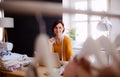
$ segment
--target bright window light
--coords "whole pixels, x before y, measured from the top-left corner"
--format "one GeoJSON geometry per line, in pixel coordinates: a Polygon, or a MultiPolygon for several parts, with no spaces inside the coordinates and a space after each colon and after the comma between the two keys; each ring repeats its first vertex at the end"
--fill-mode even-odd
{"type": "Polygon", "coordinates": [[[99,22],[92,22],[91,24],[91,28],[92,32],[91,30],[92,36],[95,40],[96,39],[104,34],[104,33],[96,29],[97,27],[97,23],[99,22]]]}
{"type": "Polygon", "coordinates": [[[73,23],[73,25],[76,29],[76,38],[75,39],[76,41],[81,43],[82,42],[86,40],[87,36],[87,24],[84,22],[79,22],[77,23],[73,23]]]}
{"type": "MultiPolygon", "coordinates": [[[[3,28],[0,27],[0,41],[2,41],[3,33],[3,28]]],[[[2,17],[1,10],[0,12],[0,17],[2,17]]],[[[1,1],[2,0],[0,0],[0,1],[1,1]]]]}
{"type": "MultiPolygon", "coordinates": [[[[67,27],[68,25],[68,28],[74,27],[76,28],[76,34],[75,32],[76,39],[72,41],[76,41],[76,43],[79,43],[77,42],[82,43],[78,45],[82,45],[88,36],[90,36],[94,38],[95,39],[96,39],[102,35],[105,35],[105,37],[107,33],[99,31],[96,27],[98,23],[101,19],[101,16],[97,16],[91,15],[90,16],[86,14],[65,14],[67,15],[63,15],[63,19],[67,27]]],[[[108,7],[108,0],[63,0],[64,4],[64,6],[66,5],[71,8],[79,10],[84,10],[91,9],[93,11],[99,11],[104,12],[102,11],[107,11],[108,7]],[[90,2],[87,1],[92,1],[90,2]],[[88,4],[89,3],[91,4],[88,4]],[[88,7],[89,6],[91,7],[88,7]]],[[[68,30],[70,29],[66,29],[68,30]]],[[[74,47],[76,47],[75,45],[74,47]]]]}
{"type": "Polygon", "coordinates": [[[87,21],[87,15],[83,14],[76,14],[72,15],[72,21],[87,21]]]}
{"type": "Polygon", "coordinates": [[[107,6],[106,8],[107,4],[107,0],[92,0],[91,8],[93,8],[90,10],[97,11],[107,11],[107,6]]]}
{"type": "Polygon", "coordinates": [[[81,1],[79,2],[75,2],[74,7],[76,8],[74,9],[86,10],[87,10],[87,2],[85,1],[81,1]]]}
{"type": "Polygon", "coordinates": [[[91,16],[90,19],[91,22],[96,21],[100,21],[101,19],[101,17],[99,16],[91,16]]]}

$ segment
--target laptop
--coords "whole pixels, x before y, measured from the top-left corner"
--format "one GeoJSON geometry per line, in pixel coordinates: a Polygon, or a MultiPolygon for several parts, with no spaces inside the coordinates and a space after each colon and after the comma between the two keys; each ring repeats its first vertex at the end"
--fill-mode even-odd
{"type": "MultiPolygon", "coordinates": [[[[51,57],[52,56],[55,63],[55,66],[53,66],[57,68],[61,67],[61,63],[60,59],[58,55],[58,53],[51,53],[51,57]]],[[[45,65],[44,59],[38,64],[41,66],[46,66],[46,63],[45,65]]]]}

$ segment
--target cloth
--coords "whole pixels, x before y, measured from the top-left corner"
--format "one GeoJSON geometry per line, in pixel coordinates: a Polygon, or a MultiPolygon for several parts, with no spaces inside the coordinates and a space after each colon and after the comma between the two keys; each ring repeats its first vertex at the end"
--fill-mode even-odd
{"type": "MultiPolygon", "coordinates": [[[[72,55],[73,57],[72,44],[71,39],[69,37],[65,36],[64,35],[63,44],[63,59],[64,61],[68,61],[69,60],[72,55]]],[[[58,54],[61,60],[61,53],[62,43],[57,43],[57,42],[53,44],[52,47],[52,51],[56,53],[58,53],[58,54]]]]}
{"type": "Polygon", "coordinates": [[[17,69],[19,69],[25,66],[30,64],[32,62],[28,56],[26,55],[22,55],[17,53],[7,52],[1,52],[0,55],[0,69],[9,71],[13,71],[17,69]]]}

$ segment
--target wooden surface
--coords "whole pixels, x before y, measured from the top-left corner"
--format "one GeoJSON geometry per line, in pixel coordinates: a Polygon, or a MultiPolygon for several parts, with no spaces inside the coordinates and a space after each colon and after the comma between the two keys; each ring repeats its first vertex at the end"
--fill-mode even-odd
{"type": "MultiPolygon", "coordinates": [[[[0,70],[0,77],[25,77],[25,71],[21,70],[14,71],[12,72],[4,71],[0,70]]],[[[47,77],[49,76],[45,75],[47,72],[47,68],[42,66],[41,65],[38,69],[38,71],[39,77],[47,77]]]]}

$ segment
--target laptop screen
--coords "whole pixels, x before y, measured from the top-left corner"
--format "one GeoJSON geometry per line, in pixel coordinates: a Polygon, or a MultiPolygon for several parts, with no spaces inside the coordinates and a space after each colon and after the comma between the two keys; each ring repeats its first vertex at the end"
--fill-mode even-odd
{"type": "MultiPolygon", "coordinates": [[[[55,66],[53,67],[59,68],[61,66],[61,62],[59,57],[58,54],[59,53],[51,53],[51,57],[53,58],[50,59],[53,59],[55,63],[54,64],[55,66]]],[[[44,61],[44,59],[41,60],[43,61],[40,61],[39,65],[42,66],[46,66],[46,65],[44,61]]]]}

